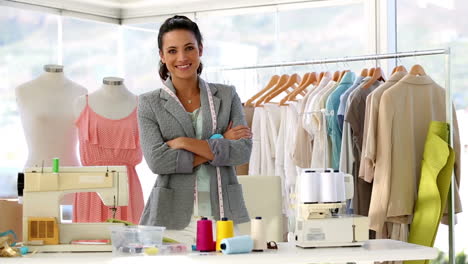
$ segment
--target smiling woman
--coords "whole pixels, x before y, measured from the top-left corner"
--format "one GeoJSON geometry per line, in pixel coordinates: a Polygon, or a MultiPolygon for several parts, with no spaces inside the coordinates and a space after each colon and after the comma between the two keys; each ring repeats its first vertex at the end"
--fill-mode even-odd
{"type": "Polygon", "coordinates": [[[138,115],[143,153],[150,168],[154,173],[159,175],[149,198],[141,219],[141,224],[165,226],[167,236],[189,245],[194,244],[196,235],[196,222],[202,215],[217,220],[226,217],[238,224],[250,221],[244,202],[241,185],[238,183],[234,166],[249,162],[252,143],[250,130],[246,125],[241,103],[234,87],[206,82],[198,76],[202,73],[201,57],[203,53],[202,37],[197,24],[183,16],[175,16],[165,21],[161,26],[158,37],[158,43],[160,59],[160,76],[164,83],[162,88],[140,96],[138,115]]]}

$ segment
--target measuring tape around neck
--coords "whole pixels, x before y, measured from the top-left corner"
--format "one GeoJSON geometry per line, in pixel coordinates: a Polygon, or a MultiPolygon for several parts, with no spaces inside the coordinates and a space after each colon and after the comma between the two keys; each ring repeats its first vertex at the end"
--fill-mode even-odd
{"type": "MultiPolygon", "coordinates": [[[[213,96],[210,88],[209,87],[208,83],[201,79],[200,79],[207,93],[211,115],[212,123],[212,134],[216,134],[217,122],[217,118],[214,105],[213,96]]],[[[217,188],[218,192],[219,204],[220,219],[224,218],[224,208],[222,188],[221,175],[220,168],[216,166],[217,178],[217,188]]],[[[172,90],[165,85],[163,80],[163,90],[169,94],[172,98],[178,102],[185,112],[185,108],[179,99],[172,90]]],[[[198,207],[198,199],[197,182],[197,178],[195,175],[195,184],[194,197],[196,206],[198,207]]],[[[195,209],[194,213],[199,211],[197,207],[195,209]]]]}

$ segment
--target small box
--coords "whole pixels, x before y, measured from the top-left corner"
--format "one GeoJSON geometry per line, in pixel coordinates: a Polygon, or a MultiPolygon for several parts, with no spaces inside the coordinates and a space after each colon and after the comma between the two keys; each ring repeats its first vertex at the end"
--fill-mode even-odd
{"type": "Polygon", "coordinates": [[[147,226],[138,225],[134,226],[120,226],[110,227],[111,233],[112,250],[113,254],[118,255],[143,255],[146,248],[159,248],[162,244],[165,227],[153,226],[147,226]]]}

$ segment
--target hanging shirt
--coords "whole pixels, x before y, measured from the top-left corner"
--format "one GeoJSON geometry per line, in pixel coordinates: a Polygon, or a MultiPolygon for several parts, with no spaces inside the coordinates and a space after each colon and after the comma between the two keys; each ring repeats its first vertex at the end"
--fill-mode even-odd
{"type": "Polygon", "coordinates": [[[275,175],[280,176],[282,184],[282,195],[283,201],[282,205],[283,213],[287,216],[287,210],[289,202],[288,193],[285,183],[285,170],[284,165],[285,157],[284,159],[285,153],[285,138],[286,124],[287,106],[280,106],[280,126],[276,143],[277,147],[276,146],[275,161],[275,175]]]}
{"type": "Polygon", "coordinates": [[[261,175],[271,176],[275,176],[275,162],[276,144],[280,122],[280,111],[278,105],[270,103],[264,105],[265,118],[262,122],[262,143],[261,148],[262,146],[261,162],[262,166],[261,171],[261,175]]]}
{"type": "Polygon", "coordinates": [[[301,168],[310,168],[310,164],[312,152],[312,139],[303,126],[302,121],[305,110],[305,107],[308,99],[312,93],[317,87],[312,87],[309,91],[304,97],[304,98],[299,100],[298,103],[299,120],[296,132],[296,142],[294,148],[293,156],[293,160],[295,165],[301,168]]]}
{"type": "Polygon", "coordinates": [[[376,81],[367,88],[363,88],[363,85],[355,90],[354,94],[351,94],[351,100],[346,113],[345,114],[345,119],[350,125],[353,142],[353,153],[355,160],[353,170],[355,194],[353,200],[354,213],[361,215],[367,216],[368,214],[372,190],[372,185],[359,178],[358,175],[360,164],[361,150],[363,138],[364,123],[365,107],[366,97],[379,86],[384,82],[376,81]]]}
{"type": "Polygon", "coordinates": [[[356,75],[352,72],[346,72],[341,81],[338,87],[332,92],[328,98],[326,105],[327,114],[327,132],[330,138],[331,142],[331,167],[334,169],[338,169],[339,165],[341,146],[342,136],[342,132],[338,124],[337,114],[340,102],[340,96],[351,86],[352,86],[356,75]]]}
{"type": "Polygon", "coordinates": [[[370,183],[373,179],[374,175],[374,170],[376,151],[378,112],[381,97],[383,93],[403,78],[407,74],[403,72],[396,72],[383,84],[376,88],[366,99],[366,109],[364,125],[364,139],[362,144],[361,165],[359,171],[359,177],[370,183]]]}
{"type": "MultiPolygon", "coordinates": [[[[350,126],[348,122],[344,121],[344,111],[341,119],[343,120],[342,139],[340,154],[340,159],[339,170],[349,174],[353,174],[353,168],[355,160],[353,149],[353,141],[350,126]]],[[[340,106],[338,112],[338,126],[340,123],[340,109],[346,109],[350,102],[352,98],[352,96],[358,88],[369,80],[371,77],[359,78],[363,76],[358,76],[357,80],[360,80],[358,84],[355,80],[355,82],[340,98],[340,106]],[[345,95],[347,101],[341,102],[345,95]]]]}
{"type": "Polygon", "coordinates": [[[314,142],[312,153],[311,168],[329,168],[330,164],[329,159],[329,149],[327,133],[326,126],[325,113],[322,112],[322,104],[324,107],[324,98],[328,96],[326,95],[331,93],[335,87],[336,83],[335,81],[330,81],[324,89],[316,95],[315,101],[313,101],[310,116],[311,114],[312,118],[310,125],[310,129],[313,133],[312,137],[314,142]]]}
{"type": "Polygon", "coordinates": [[[261,156],[262,148],[261,150],[262,136],[262,130],[261,128],[262,124],[262,120],[266,120],[265,119],[264,107],[256,107],[254,111],[252,125],[252,149],[250,158],[249,163],[249,175],[261,175],[261,156]]]}
{"type": "Polygon", "coordinates": [[[340,101],[337,114],[338,125],[341,131],[344,131],[343,127],[344,117],[345,112],[348,102],[349,95],[362,83],[365,77],[361,76],[357,76],[355,80],[353,85],[348,88],[340,97],[340,101]]]}
{"type": "Polygon", "coordinates": [[[309,96],[306,103],[305,102],[304,112],[302,116],[302,123],[303,127],[309,134],[312,138],[313,140],[313,131],[310,125],[312,121],[313,118],[312,113],[313,109],[313,105],[316,99],[316,95],[323,91],[331,80],[332,76],[328,71],[323,77],[316,89],[313,90],[309,96]]]}

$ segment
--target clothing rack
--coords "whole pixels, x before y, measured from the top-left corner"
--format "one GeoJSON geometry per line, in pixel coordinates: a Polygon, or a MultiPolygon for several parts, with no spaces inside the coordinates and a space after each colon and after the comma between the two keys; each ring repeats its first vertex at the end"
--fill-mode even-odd
{"type": "MultiPolygon", "coordinates": [[[[249,66],[231,67],[222,67],[210,68],[210,70],[217,71],[247,70],[252,69],[272,68],[320,64],[341,63],[373,60],[392,59],[397,59],[401,58],[425,56],[438,55],[445,55],[445,78],[446,100],[446,120],[450,128],[450,137],[449,135],[450,144],[453,148],[453,135],[452,100],[453,102],[452,95],[450,78],[451,76],[451,52],[450,47],[446,49],[422,50],[382,54],[378,54],[355,56],[336,58],[329,58],[306,61],[288,62],[272,64],[262,64],[249,66]]],[[[455,220],[454,211],[454,199],[455,187],[454,188],[455,177],[452,171],[452,177],[448,200],[449,224],[449,264],[455,264],[455,254],[454,231],[455,220]]]]}

